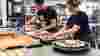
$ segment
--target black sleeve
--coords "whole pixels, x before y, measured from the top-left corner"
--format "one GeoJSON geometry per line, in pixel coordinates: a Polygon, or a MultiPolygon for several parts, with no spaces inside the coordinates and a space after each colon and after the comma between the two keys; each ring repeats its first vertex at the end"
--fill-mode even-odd
{"type": "Polygon", "coordinates": [[[48,16],[57,16],[56,10],[51,6],[48,6],[48,16]]]}
{"type": "Polygon", "coordinates": [[[72,15],[68,20],[67,25],[71,27],[75,24],[78,25],[80,25],[82,22],[83,26],[85,24],[83,23],[88,24],[88,17],[85,12],[79,11],[78,10],[77,15],[72,15]]]}
{"type": "Polygon", "coordinates": [[[80,16],[87,16],[87,14],[85,12],[81,11],[79,11],[80,16]]]}
{"type": "Polygon", "coordinates": [[[72,28],[74,24],[79,25],[80,25],[80,16],[72,16],[68,19],[67,26],[70,28],[72,28]]]}

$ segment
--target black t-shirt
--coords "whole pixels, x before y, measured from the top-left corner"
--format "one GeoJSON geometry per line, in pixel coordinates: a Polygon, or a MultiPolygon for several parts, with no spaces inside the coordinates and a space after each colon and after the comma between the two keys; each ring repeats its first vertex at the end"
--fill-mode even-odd
{"type": "Polygon", "coordinates": [[[80,29],[79,32],[76,32],[74,39],[79,39],[79,40],[83,40],[84,41],[84,40],[89,40],[88,33],[91,31],[89,30],[89,25],[88,25],[88,16],[84,12],[78,12],[78,14],[76,15],[72,15],[68,20],[67,24],[69,26],[70,29],[75,24],[80,26],[80,29]],[[80,32],[80,33],[79,33],[80,32]]]}
{"type": "Polygon", "coordinates": [[[84,12],[80,12],[80,10],[76,15],[72,15],[69,19],[67,23],[68,26],[69,24],[70,28],[75,24],[80,26],[80,30],[81,34],[83,32],[89,32],[88,17],[84,12]]]}

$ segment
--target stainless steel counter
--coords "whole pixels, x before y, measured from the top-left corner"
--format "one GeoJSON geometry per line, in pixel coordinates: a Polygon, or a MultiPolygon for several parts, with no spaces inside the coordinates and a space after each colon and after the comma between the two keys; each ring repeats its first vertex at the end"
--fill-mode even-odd
{"type": "Polygon", "coordinates": [[[76,52],[68,53],[70,52],[63,53],[57,52],[52,50],[52,48],[49,48],[48,52],[49,50],[49,55],[47,56],[100,56],[100,52],[99,54],[100,50],[92,49],[88,50],[90,51],[85,52],[81,53],[83,52],[78,52],[74,53],[76,52]]]}
{"type": "Polygon", "coordinates": [[[100,56],[100,50],[99,49],[95,49],[91,48],[89,51],[82,53],[83,51],[82,52],[78,52],[74,53],[75,52],[70,53],[66,52],[66,53],[57,52],[53,50],[51,46],[43,46],[45,47],[33,48],[32,47],[33,55],[31,56],[100,56]]]}

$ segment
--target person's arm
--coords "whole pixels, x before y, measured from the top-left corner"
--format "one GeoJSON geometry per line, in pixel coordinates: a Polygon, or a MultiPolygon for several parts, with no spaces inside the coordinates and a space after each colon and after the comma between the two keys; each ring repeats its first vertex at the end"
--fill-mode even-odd
{"type": "Polygon", "coordinates": [[[68,28],[67,30],[66,26],[64,30],[66,30],[63,32],[73,32],[74,33],[79,31],[80,30],[80,26],[75,24],[71,27],[73,28],[68,28]]]}
{"type": "Polygon", "coordinates": [[[72,28],[72,32],[78,32],[80,30],[80,26],[75,24],[74,24],[72,28]]]}
{"type": "Polygon", "coordinates": [[[56,23],[57,25],[56,20],[55,18],[55,20],[51,20],[51,24],[47,26],[40,29],[40,31],[44,31],[48,29],[50,29],[54,27],[56,27],[56,23]]]}

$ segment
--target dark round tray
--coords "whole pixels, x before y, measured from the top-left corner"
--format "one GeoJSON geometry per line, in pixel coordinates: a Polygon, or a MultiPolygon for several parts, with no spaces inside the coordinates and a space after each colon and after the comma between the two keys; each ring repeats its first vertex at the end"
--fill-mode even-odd
{"type": "Polygon", "coordinates": [[[53,48],[64,51],[79,51],[84,50],[88,50],[89,48],[88,44],[83,45],[85,46],[75,47],[77,48],[73,47],[75,48],[71,47],[67,47],[61,46],[55,43],[53,44],[53,48]]]}

